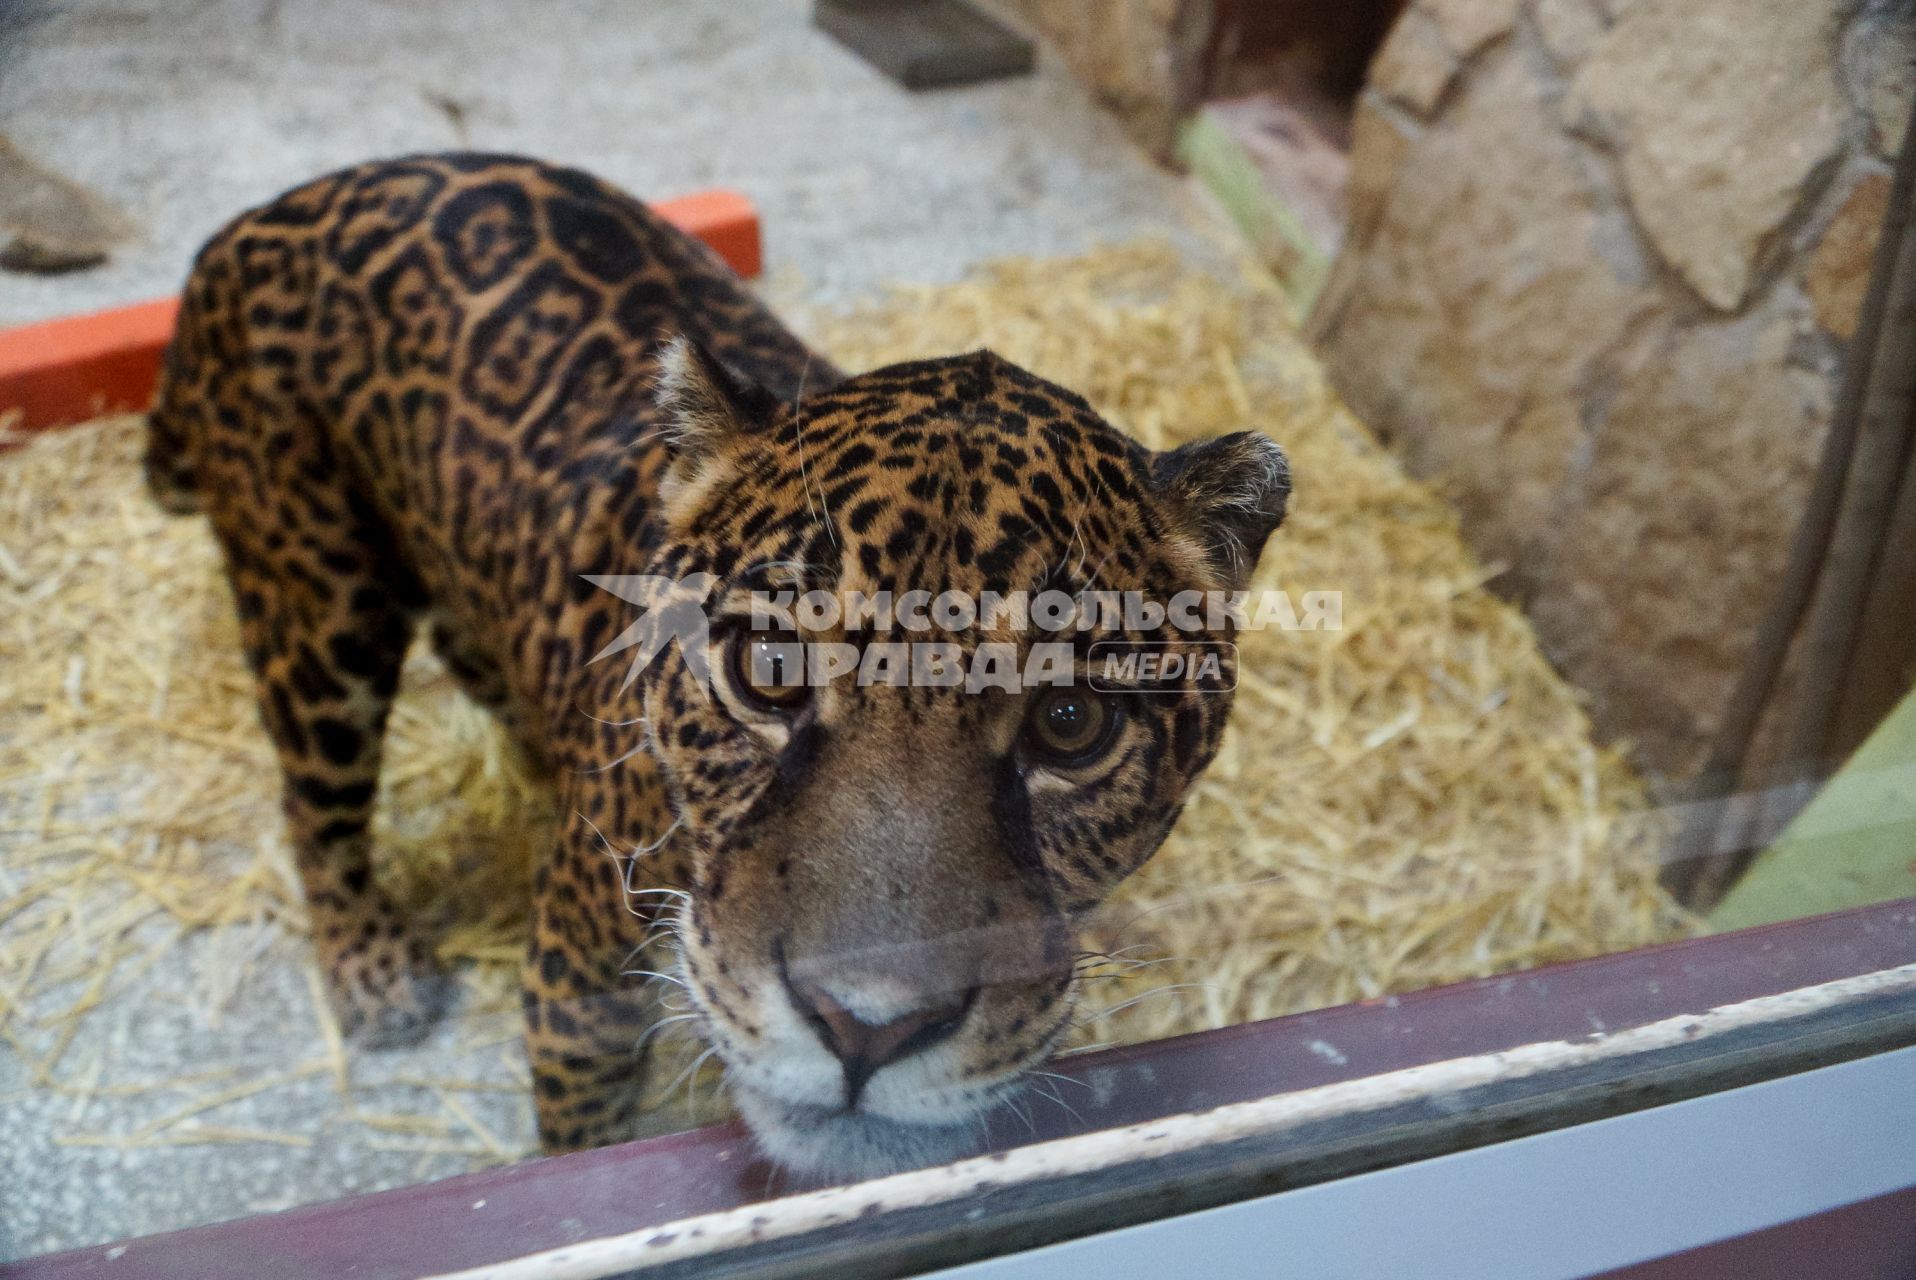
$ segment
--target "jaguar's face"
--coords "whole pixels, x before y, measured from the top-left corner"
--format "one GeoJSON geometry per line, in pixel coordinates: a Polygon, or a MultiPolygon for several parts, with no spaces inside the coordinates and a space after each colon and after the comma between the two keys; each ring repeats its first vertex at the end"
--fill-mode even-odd
{"type": "Polygon", "coordinates": [[[1076,397],[984,353],[864,374],[789,411],[771,406],[691,348],[669,357],[666,390],[682,428],[663,495],[669,542],[654,571],[669,577],[711,573],[709,684],[674,650],[645,674],[645,715],[695,871],[680,930],[680,970],[745,1117],[775,1161],[819,1177],[865,1176],[957,1155],[980,1139],[985,1120],[1070,1029],[1074,999],[1073,922],[1158,848],[1222,734],[1236,668],[1222,629],[1179,630],[1168,616],[1112,614],[1080,627],[1092,591],[1163,603],[1181,593],[1239,587],[1282,512],[1289,484],[1277,446],[1251,433],[1159,455],[1122,438],[1076,397]],[[1221,657],[1164,680],[1125,671],[1093,682],[1110,646],[1221,657]],[[999,611],[968,620],[958,598],[987,608],[995,595],[999,611]],[[1058,601],[1078,602],[1073,622],[1055,631],[1058,601]]]}

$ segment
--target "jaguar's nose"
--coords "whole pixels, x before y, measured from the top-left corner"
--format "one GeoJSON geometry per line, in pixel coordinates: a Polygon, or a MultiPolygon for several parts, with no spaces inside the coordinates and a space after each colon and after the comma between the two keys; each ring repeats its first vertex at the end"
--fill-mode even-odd
{"type": "Polygon", "coordinates": [[[866,1084],[879,1069],[926,1050],[954,1035],[979,995],[976,986],[954,998],[924,1005],[880,1023],[865,1022],[825,990],[824,984],[780,968],[793,1007],[807,1020],[824,1045],[841,1061],[845,1079],[847,1109],[855,1108],[866,1084]]]}

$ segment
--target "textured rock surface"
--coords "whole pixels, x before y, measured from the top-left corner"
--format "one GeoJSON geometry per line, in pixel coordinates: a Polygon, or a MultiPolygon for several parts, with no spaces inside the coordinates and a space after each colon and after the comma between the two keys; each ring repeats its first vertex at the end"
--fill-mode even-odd
{"type": "Polygon", "coordinates": [[[1391,182],[1410,142],[1410,131],[1395,119],[1393,113],[1379,103],[1375,95],[1367,94],[1357,103],[1352,125],[1353,147],[1375,161],[1360,171],[1352,170],[1348,176],[1345,197],[1348,212],[1346,234],[1368,235],[1383,210],[1391,182]]]}
{"type": "Polygon", "coordinates": [[[1136,140],[1161,158],[1171,154],[1179,121],[1195,103],[1196,65],[1212,22],[1214,0],[1103,0],[1093,5],[1077,0],[999,0],[1000,4],[1048,39],[1072,70],[1119,119],[1136,140]]]}
{"type": "Polygon", "coordinates": [[[1891,180],[1887,171],[1864,172],[1854,183],[1809,257],[1805,285],[1820,325],[1845,341],[1853,337],[1869,279],[1873,250],[1887,209],[1891,180]]]}
{"type": "Polygon", "coordinates": [[[1370,83],[1392,101],[1422,116],[1428,116],[1436,107],[1459,69],[1459,61],[1435,21],[1422,11],[1412,10],[1403,16],[1379,50],[1370,72],[1370,83]]]}
{"type": "Polygon", "coordinates": [[[1605,29],[1605,20],[1593,6],[1593,0],[1536,0],[1535,21],[1543,41],[1554,57],[1567,63],[1584,58],[1602,36],[1605,29]]]}
{"type": "Polygon", "coordinates": [[[1619,153],[1632,207],[1658,251],[1711,306],[1727,312],[1741,305],[1750,288],[1765,244],[1802,201],[1810,174],[1834,152],[1848,112],[1832,63],[1837,5],[1826,0],[1637,0],[1583,65],[1572,88],[1574,100],[1594,114],[1619,153]]]}
{"type": "Polygon", "coordinates": [[[1554,514],[1583,430],[1577,412],[1581,362],[1565,358],[1568,346],[1607,347],[1656,304],[1654,294],[1614,270],[1595,249],[1606,214],[1584,176],[1574,144],[1557,132],[1533,127],[1544,106],[1537,83],[1517,60],[1508,58],[1469,85],[1446,117],[1452,127],[1427,132],[1408,148],[1364,254],[1346,261],[1353,290],[1324,350],[1341,387],[1363,387],[1361,413],[1387,422],[1418,471],[1449,476],[1466,511],[1498,510],[1497,520],[1480,524],[1480,551],[1523,572],[1555,536],[1554,514]],[[1574,333],[1561,324],[1566,311],[1582,318],[1574,333]]]}
{"type": "Polygon", "coordinates": [[[1761,313],[1687,326],[1659,321],[1614,368],[1615,398],[1604,411],[1572,499],[1563,504],[1548,575],[1531,602],[1533,618],[1553,640],[1553,654],[1591,694],[1607,733],[1643,744],[1669,764],[1663,743],[1700,741],[1709,730],[1780,568],[1814,467],[1830,394],[1825,379],[1791,362],[1791,348],[1808,326],[1801,307],[1791,298],[1761,313]]]}
{"type": "Polygon", "coordinates": [[[1636,743],[1644,764],[1675,777],[1695,767],[1780,572],[1825,429],[1844,344],[1853,333],[1887,191],[1882,135],[1908,111],[1911,20],[1879,0],[1420,0],[1392,43],[1437,33],[1454,69],[1434,95],[1406,52],[1378,64],[1360,105],[1353,154],[1350,233],[1311,324],[1333,376],[1360,416],[1395,441],[1418,472],[1444,477],[1481,552],[1508,568],[1499,585],[1527,602],[1552,656],[1590,693],[1601,730],[1636,743]]]}
{"type": "Polygon", "coordinates": [[[1421,7],[1435,20],[1450,47],[1461,57],[1469,57],[1490,41],[1508,31],[1517,17],[1522,0],[1426,0],[1421,7]]]}
{"type": "Polygon", "coordinates": [[[0,132],[0,269],[51,274],[98,265],[114,247],[134,234],[129,220],[89,189],[62,176],[20,151],[8,136],[0,132]]]}

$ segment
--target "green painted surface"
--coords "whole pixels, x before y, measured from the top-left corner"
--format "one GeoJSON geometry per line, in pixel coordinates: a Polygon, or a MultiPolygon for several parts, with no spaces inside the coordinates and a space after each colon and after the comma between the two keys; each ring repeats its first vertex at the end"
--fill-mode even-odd
{"type": "Polygon", "coordinates": [[[1331,260],[1319,250],[1294,214],[1265,186],[1255,163],[1225,128],[1203,111],[1180,127],[1177,156],[1221,204],[1229,217],[1272,267],[1297,315],[1307,316],[1328,275],[1331,260]]]}
{"type": "Polygon", "coordinates": [[[1895,710],[1751,868],[1707,919],[1714,928],[1727,930],[1916,895],[1916,695],[1910,695],[1895,710]]]}

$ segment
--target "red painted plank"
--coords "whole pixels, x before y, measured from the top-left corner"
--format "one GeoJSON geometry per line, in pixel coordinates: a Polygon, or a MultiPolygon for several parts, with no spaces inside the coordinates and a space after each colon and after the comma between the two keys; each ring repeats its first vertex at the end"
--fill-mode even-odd
{"type": "Polygon", "coordinates": [[[702,241],[722,258],[742,278],[755,278],[762,271],[762,236],[757,211],[749,199],[741,193],[725,189],[712,189],[652,204],[652,210],[682,230],[702,241]]]}
{"type": "Polygon", "coordinates": [[[178,309],[178,300],[170,298],[56,320],[0,332],[0,414],[21,413],[21,421],[6,423],[16,429],[36,430],[90,418],[105,412],[145,407],[152,395],[163,351],[172,333],[178,309]]]}
{"type": "MultiPolygon", "coordinates": [[[[177,299],[164,299],[0,331],[0,422],[17,430],[35,430],[82,421],[106,412],[142,409],[149,403],[178,309],[177,299]]],[[[762,266],[760,225],[755,207],[742,193],[712,189],[652,205],[658,214],[708,245],[741,276],[756,277],[762,266]]]]}

